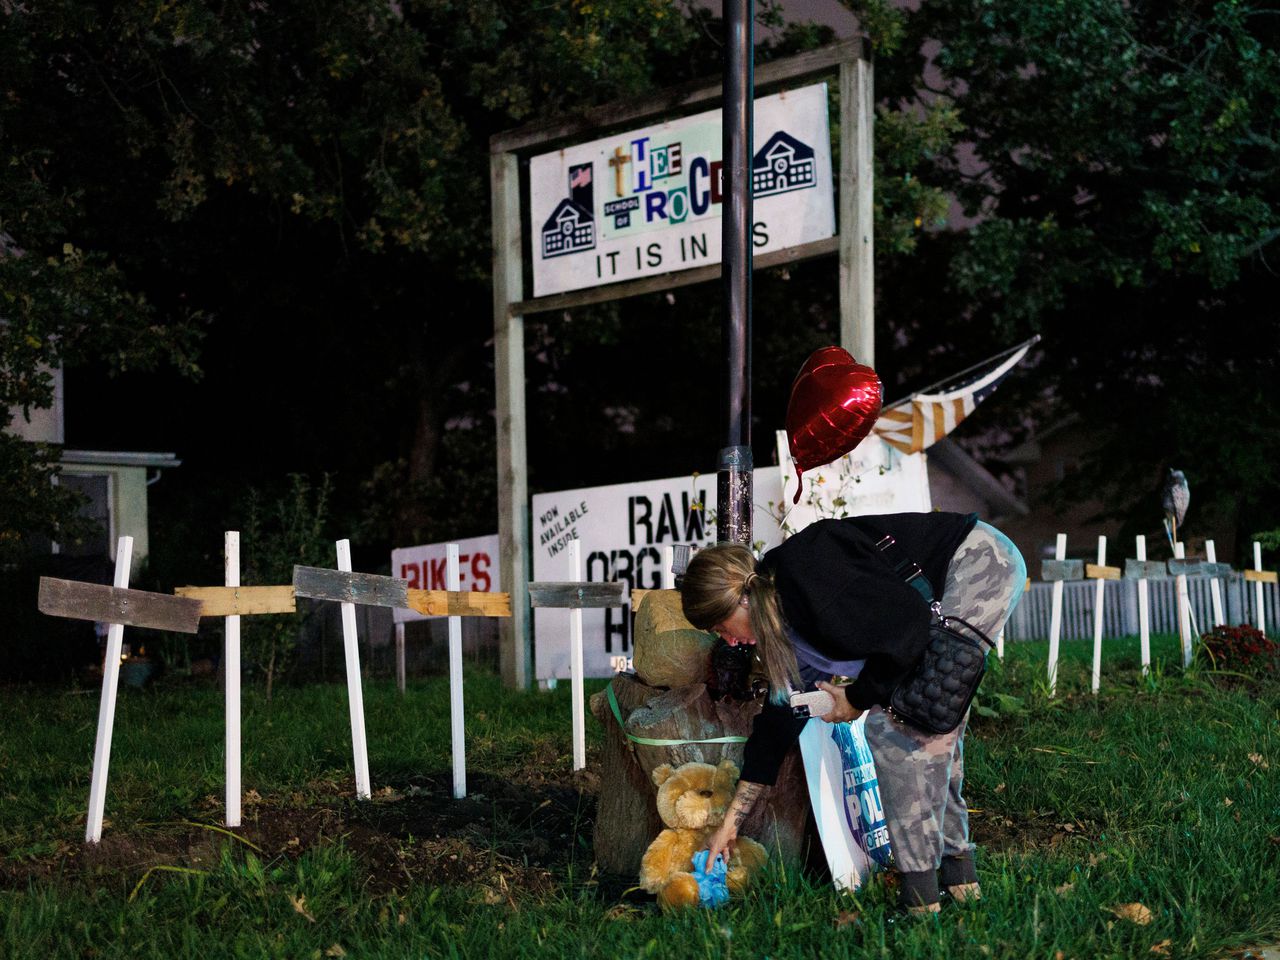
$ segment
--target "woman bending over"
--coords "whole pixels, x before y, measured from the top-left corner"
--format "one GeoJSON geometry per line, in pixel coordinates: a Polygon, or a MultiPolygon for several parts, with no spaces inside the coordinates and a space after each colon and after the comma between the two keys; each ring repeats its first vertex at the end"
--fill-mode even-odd
{"type": "Polygon", "coordinates": [[[710,856],[730,857],[738,831],[761,794],[775,782],[781,762],[807,720],[794,718],[787,702],[790,692],[818,688],[832,694],[836,707],[822,719],[831,722],[854,720],[866,712],[866,735],[874,757],[891,847],[901,878],[900,903],[918,913],[938,910],[941,888],[958,901],[980,897],[962,790],[964,721],[949,734],[931,735],[894,718],[884,709],[899,678],[914,665],[926,646],[931,613],[923,594],[897,573],[879,545],[889,535],[899,551],[919,565],[945,615],[963,618],[991,637],[997,636],[1022,592],[1026,576],[1024,560],[1007,537],[975,516],[937,512],[895,514],[816,521],[764,555],[759,564],[743,545],[719,544],[696,553],[680,585],[684,615],[694,626],[715,631],[730,644],[754,644],[768,676],[771,691],[745,746],[741,779],[723,825],[709,842],[710,856]],[[845,686],[830,683],[835,675],[854,679],[845,686]]]}

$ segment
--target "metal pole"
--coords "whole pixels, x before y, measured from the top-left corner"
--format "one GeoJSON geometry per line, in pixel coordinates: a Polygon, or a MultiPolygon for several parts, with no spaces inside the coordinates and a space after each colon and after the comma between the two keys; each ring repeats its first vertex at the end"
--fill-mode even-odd
{"type": "Polygon", "coordinates": [[[753,144],[753,0],[724,0],[725,41],[723,129],[723,163],[722,276],[724,299],[723,341],[725,357],[725,444],[718,457],[717,511],[717,540],[750,544],[752,536],[751,355],[752,194],[751,167],[753,144]]]}

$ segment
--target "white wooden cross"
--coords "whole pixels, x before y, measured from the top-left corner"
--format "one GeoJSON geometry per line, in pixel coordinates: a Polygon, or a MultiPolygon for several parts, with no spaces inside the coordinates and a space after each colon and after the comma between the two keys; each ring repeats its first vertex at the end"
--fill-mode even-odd
{"type": "MultiPolygon", "coordinates": [[[[1145,677],[1150,671],[1151,654],[1150,649],[1150,624],[1149,587],[1146,576],[1141,576],[1138,580],[1139,622],[1140,630],[1140,656],[1142,673],[1145,677]]],[[[1147,560],[1145,535],[1137,535],[1135,558],[1141,563],[1145,565],[1147,560]]]]}
{"type": "Polygon", "coordinates": [[[585,746],[585,702],[583,686],[582,609],[624,606],[623,584],[615,582],[583,582],[579,540],[575,538],[568,543],[571,576],[575,579],[565,582],[529,582],[528,587],[531,608],[561,608],[570,610],[570,677],[572,697],[573,767],[575,771],[586,767],[585,746]]]}
{"type": "MultiPolygon", "coordinates": [[[[1184,668],[1190,665],[1194,652],[1192,624],[1187,577],[1185,572],[1176,573],[1176,595],[1179,631],[1182,653],[1182,660],[1184,668]]],[[[1173,547],[1175,560],[1185,560],[1185,544],[1181,541],[1175,541],[1173,547]]]]}
{"type": "Polygon", "coordinates": [[[1102,643],[1104,616],[1105,585],[1107,580],[1117,580],[1121,578],[1122,572],[1119,567],[1106,567],[1106,552],[1107,542],[1105,536],[1099,536],[1098,542],[1097,565],[1085,565],[1085,578],[1096,579],[1094,618],[1094,638],[1091,689],[1092,693],[1097,694],[1100,686],[1102,643]]]}
{"type": "MultiPolygon", "coordinates": [[[[1213,615],[1213,627],[1225,624],[1225,620],[1219,578],[1215,574],[1210,581],[1210,586],[1213,615]]],[[[1216,569],[1217,564],[1215,540],[1205,540],[1206,560],[1216,569]]]]}
{"type": "Polygon", "coordinates": [[[371,796],[354,605],[359,604],[407,608],[425,615],[448,615],[450,619],[450,698],[454,797],[465,797],[465,741],[463,723],[463,689],[460,616],[510,616],[510,594],[463,592],[458,589],[457,544],[447,545],[453,566],[446,591],[409,589],[406,580],[384,576],[351,572],[350,545],[348,539],[337,542],[338,571],[299,566],[294,567],[294,587],[298,595],[341,603],[357,795],[362,800],[371,796]]]}
{"type": "MultiPolygon", "coordinates": [[[[1060,637],[1062,624],[1062,612],[1064,585],[1063,580],[1059,579],[1053,582],[1048,661],[1047,667],[1050,696],[1056,694],[1056,687],[1060,637]]],[[[1054,560],[1063,562],[1066,558],[1067,537],[1066,533],[1058,533],[1056,539],[1054,560]]]]}
{"type": "Polygon", "coordinates": [[[50,615],[109,623],[103,669],[103,676],[85,833],[86,843],[97,843],[101,840],[122,646],[123,629],[126,625],[189,633],[197,633],[201,611],[200,603],[188,599],[128,589],[133,543],[133,537],[118,538],[113,587],[41,577],[37,609],[50,615]]]}
{"type": "Polygon", "coordinates": [[[225,616],[224,660],[225,822],[226,827],[239,827],[242,821],[241,642],[241,617],[247,615],[293,614],[296,610],[295,592],[291,586],[268,586],[246,587],[241,585],[240,562],[240,535],[238,531],[224,531],[224,587],[180,587],[175,590],[176,595],[197,600],[201,603],[202,616],[225,616]]]}
{"type": "Polygon", "coordinates": [[[1246,581],[1252,580],[1255,584],[1255,605],[1257,630],[1265,635],[1266,623],[1263,583],[1268,582],[1275,583],[1277,579],[1274,571],[1264,571],[1262,564],[1261,545],[1260,541],[1253,541],[1254,571],[1245,571],[1246,581]]]}

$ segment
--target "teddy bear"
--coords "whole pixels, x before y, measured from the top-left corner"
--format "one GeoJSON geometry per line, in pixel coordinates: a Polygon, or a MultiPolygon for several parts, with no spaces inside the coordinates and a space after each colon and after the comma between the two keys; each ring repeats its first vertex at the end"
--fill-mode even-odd
{"type": "MultiPolygon", "coordinates": [[[[739,777],[739,770],[732,761],[724,760],[717,766],[700,762],[688,762],[676,768],[662,763],[652,773],[657,789],[657,809],[666,827],[650,845],[642,858],[639,885],[648,892],[657,894],[659,904],[664,908],[698,905],[700,901],[698,882],[692,871],[694,854],[706,848],[709,838],[723,822],[739,777]]],[[[747,837],[739,837],[728,865],[726,884],[731,895],[739,895],[767,858],[767,852],[761,844],[747,837]]]]}

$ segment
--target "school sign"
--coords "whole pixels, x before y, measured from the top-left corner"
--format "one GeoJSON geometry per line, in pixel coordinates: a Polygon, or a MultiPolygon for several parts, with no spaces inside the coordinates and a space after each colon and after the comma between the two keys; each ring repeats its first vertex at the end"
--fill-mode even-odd
{"type": "MultiPolygon", "coordinates": [[[[717,263],[721,261],[722,161],[721,111],[715,110],[533,157],[529,163],[534,293],[541,296],[717,263]]],[[[821,83],[756,100],[754,122],[752,246],[758,254],[835,236],[835,222],[826,83],[821,83]]]]}

